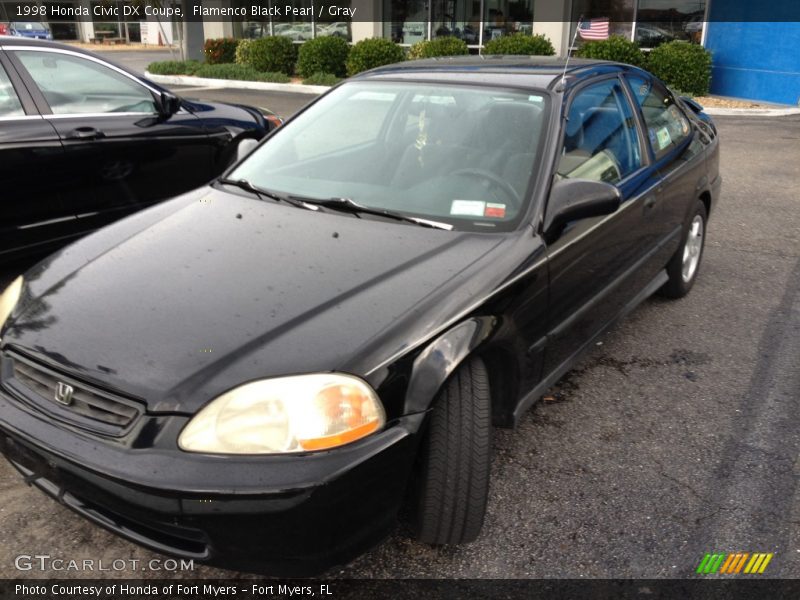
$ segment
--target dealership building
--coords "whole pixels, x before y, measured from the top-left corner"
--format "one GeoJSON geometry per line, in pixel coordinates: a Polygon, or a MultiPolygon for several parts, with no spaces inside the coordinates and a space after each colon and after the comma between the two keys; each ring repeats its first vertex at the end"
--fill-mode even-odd
{"type": "MultiPolygon", "coordinates": [[[[142,0],[60,0],[40,3],[47,6],[84,7],[90,11],[90,19],[51,21],[50,26],[55,38],[88,41],[108,37],[151,44],[183,43],[191,56],[199,57],[204,39],[223,37],[254,38],[272,35],[288,36],[298,44],[318,36],[338,35],[353,43],[366,38],[383,37],[405,46],[442,36],[455,36],[465,41],[472,52],[479,53],[488,40],[518,32],[547,35],[560,55],[566,54],[574,41],[580,46],[583,31],[576,32],[578,21],[608,21],[609,33],[624,36],[639,43],[645,50],[674,39],[705,45],[713,55],[712,93],[790,105],[800,105],[800,0],[774,0],[769,3],[757,3],[750,0],[347,0],[335,2],[338,7],[355,10],[353,19],[329,13],[319,17],[320,1],[310,0],[183,0],[184,14],[192,14],[195,6],[205,9],[239,9],[248,16],[205,16],[202,21],[176,23],[152,17],[143,19],[136,16],[110,21],[96,8],[113,4],[152,4],[168,6],[167,2],[155,3],[142,0]],[[256,4],[281,15],[253,17],[251,7],[256,4]],[[298,10],[294,16],[286,14],[285,7],[288,3],[298,10]]],[[[14,20],[9,12],[11,4],[0,1],[0,20],[14,20]]]]}

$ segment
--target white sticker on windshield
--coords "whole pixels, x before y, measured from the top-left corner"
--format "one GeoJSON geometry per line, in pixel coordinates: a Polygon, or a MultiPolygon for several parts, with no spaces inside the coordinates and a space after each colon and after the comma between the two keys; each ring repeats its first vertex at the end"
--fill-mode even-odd
{"type": "Polygon", "coordinates": [[[671,137],[668,129],[665,127],[657,130],[657,137],[659,148],[659,150],[663,149],[670,145],[671,141],[671,137]]]}
{"type": "Polygon", "coordinates": [[[451,205],[450,214],[453,215],[483,217],[486,204],[484,201],[466,200],[453,200],[451,205]]]}

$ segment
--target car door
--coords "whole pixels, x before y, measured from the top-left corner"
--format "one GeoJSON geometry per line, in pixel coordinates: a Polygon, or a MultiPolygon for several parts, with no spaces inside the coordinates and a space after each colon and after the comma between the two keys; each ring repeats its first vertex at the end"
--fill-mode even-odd
{"type": "MultiPolygon", "coordinates": [[[[707,186],[707,168],[705,162],[705,149],[708,142],[704,142],[702,132],[698,131],[671,93],[656,80],[644,74],[636,73],[625,76],[642,117],[655,166],[663,180],[658,191],[658,201],[662,207],[663,217],[659,221],[658,236],[675,238],[700,192],[707,186]]],[[[673,239],[669,246],[676,249],[679,240],[673,239]]]]}
{"type": "Polygon", "coordinates": [[[654,197],[661,178],[648,160],[642,130],[637,119],[627,90],[617,75],[583,85],[569,98],[563,128],[560,155],[554,177],[596,180],[613,184],[621,191],[621,207],[611,215],[572,222],[556,236],[548,235],[549,289],[549,324],[545,356],[545,373],[550,376],[564,372],[578,352],[639,296],[644,294],[660,268],[655,253],[654,222],[661,218],[659,204],[654,197]]]}
{"type": "Polygon", "coordinates": [[[64,162],[71,176],[63,191],[64,200],[90,230],[146,206],[201,185],[212,178],[212,160],[216,149],[197,117],[185,110],[169,115],[158,114],[158,97],[160,92],[122,70],[91,56],[58,49],[25,47],[11,50],[9,54],[25,80],[46,121],[56,129],[64,147],[64,162]]]}
{"type": "Polygon", "coordinates": [[[74,215],[65,205],[59,191],[64,182],[63,150],[57,133],[50,123],[41,117],[25,87],[3,51],[0,49],[0,263],[25,250],[34,250],[49,240],[67,237],[75,231],[74,215]]]}

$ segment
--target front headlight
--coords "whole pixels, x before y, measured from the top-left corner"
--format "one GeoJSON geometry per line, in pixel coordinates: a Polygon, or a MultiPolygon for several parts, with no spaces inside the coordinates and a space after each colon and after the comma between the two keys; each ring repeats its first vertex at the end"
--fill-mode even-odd
{"type": "Polygon", "coordinates": [[[23,286],[23,277],[19,276],[6,288],[0,296],[0,331],[1,331],[6,321],[14,309],[20,297],[23,286]]]}
{"type": "Polygon", "coordinates": [[[323,450],[350,443],[381,429],[385,423],[385,413],[377,396],[370,386],[357,377],[339,374],[310,374],[257,381],[237,387],[212,401],[193,417],[180,434],[178,441],[179,447],[185,451],[230,454],[272,454],[323,450]]]}

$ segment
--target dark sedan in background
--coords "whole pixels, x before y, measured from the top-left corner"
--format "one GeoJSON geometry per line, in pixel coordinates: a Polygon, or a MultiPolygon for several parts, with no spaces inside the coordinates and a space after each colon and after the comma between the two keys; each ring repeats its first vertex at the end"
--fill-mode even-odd
{"type": "Polygon", "coordinates": [[[17,278],[0,298],[0,448],[27,480],[90,520],[151,549],[232,568],[306,574],[349,559],[390,531],[406,499],[419,541],[435,544],[469,543],[481,532],[488,495],[491,425],[512,426],[611,324],[656,291],[675,299],[687,294],[698,276],[707,224],[720,193],[718,139],[712,123],[643,70],[613,63],[574,60],[565,71],[564,60],[533,57],[464,57],[384,67],[349,80],[310,104],[211,185],[148,209],[84,238],[17,278]]]}
{"type": "Polygon", "coordinates": [[[268,111],[245,106],[184,100],[142,77],[93,54],[61,44],[0,36],[0,241],[0,263],[19,254],[53,249],[76,237],[154,203],[205,184],[223,171],[234,159],[237,142],[244,138],[260,139],[281,121],[268,111]]]}

